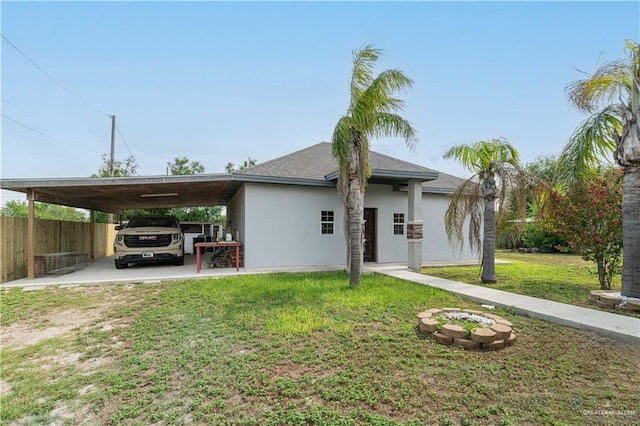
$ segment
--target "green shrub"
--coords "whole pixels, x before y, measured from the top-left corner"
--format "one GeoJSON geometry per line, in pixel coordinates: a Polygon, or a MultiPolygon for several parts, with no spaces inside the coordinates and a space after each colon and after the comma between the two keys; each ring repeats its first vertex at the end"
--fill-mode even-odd
{"type": "Polygon", "coordinates": [[[554,232],[548,229],[544,223],[536,222],[528,223],[522,236],[522,242],[525,247],[539,248],[546,247],[552,248],[557,250],[557,247],[562,247],[567,246],[567,242],[554,232]]]}

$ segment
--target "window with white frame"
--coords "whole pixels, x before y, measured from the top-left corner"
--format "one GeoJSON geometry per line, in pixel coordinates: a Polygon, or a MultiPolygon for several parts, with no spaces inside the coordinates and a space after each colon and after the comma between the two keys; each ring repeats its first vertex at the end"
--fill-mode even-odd
{"type": "Polygon", "coordinates": [[[334,211],[321,211],[321,235],[334,235],[334,223],[335,225],[334,211]]]}
{"type": "Polygon", "coordinates": [[[394,213],[393,218],[393,231],[394,235],[404,235],[405,217],[406,216],[402,213],[394,213]]]}

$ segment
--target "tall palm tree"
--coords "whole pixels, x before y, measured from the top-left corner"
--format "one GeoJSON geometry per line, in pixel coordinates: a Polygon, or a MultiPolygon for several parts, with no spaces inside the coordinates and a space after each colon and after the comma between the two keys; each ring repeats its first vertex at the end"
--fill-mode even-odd
{"type": "Polygon", "coordinates": [[[373,69],[382,51],[370,45],[353,52],[353,67],[350,86],[350,103],[346,113],[336,124],[332,137],[332,152],[338,163],[339,171],[337,188],[345,208],[345,234],[347,241],[347,267],[350,273],[350,286],[359,286],[362,267],[363,233],[363,202],[366,183],[371,174],[369,162],[369,149],[370,139],[376,137],[401,137],[408,147],[413,147],[416,142],[416,131],[409,122],[396,113],[403,109],[404,102],[395,96],[396,92],[412,86],[413,82],[398,69],[384,70],[374,77],[373,69]]]}
{"type": "Polygon", "coordinates": [[[640,97],[640,44],[627,41],[628,57],[623,60],[618,60],[602,64],[590,78],[569,83],[566,87],[570,104],[580,111],[591,115],[579,125],[563,149],[560,159],[560,167],[564,171],[565,179],[570,183],[575,182],[606,155],[613,151],[614,160],[623,171],[623,194],[622,209],[623,245],[622,296],[640,298],[640,129],[638,125],[640,97]]]}
{"type": "Polygon", "coordinates": [[[450,243],[462,248],[464,241],[463,229],[465,222],[469,222],[469,242],[473,251],[482,251],[482,282],[489,283],[497,282],[495,270],[495,247],[497,222],[502,222],[502,216],[496,221],[496,200],[498,204],[498,212],[500,216],[508,209],[502,207],[511,203],[511,195],[517,195],[517,209],[521,217],[525,217],[525,180],[520,168],[518,151],[506,140],[502,138],[476,142],[470,145],[459,145],[451,147],[444,155],[444,159],[454,159],[474,174],[459,186],[451,197],[449,206],[445,214],[445,227],[450,243]],[[481,221],[483,230],[481,239],[481,221]]]}

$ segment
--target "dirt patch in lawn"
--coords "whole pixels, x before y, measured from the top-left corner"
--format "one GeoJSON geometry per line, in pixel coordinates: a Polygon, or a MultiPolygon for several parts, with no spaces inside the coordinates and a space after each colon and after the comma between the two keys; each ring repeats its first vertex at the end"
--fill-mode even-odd
{"type": "Polygon", "coordinates": [[[77,329],[99,318],[103,309],[95,310],[88,310],[70,309],[43,316],[39,316],[25,321],[21,321],[2,328],[2,346],[14,349],[19,349],[40,342],[41,340],[59,337],[63,337],[69,334],[72,330],[77,329]]]}
{"type": "Polygon", "coordinates": [[[11,385],[3,380],[1,378],[0,380],[0,395],[6,395],[10,393],[11,391],[11,385]]]}
{"type": "Polygon", "coordinates": [[[123,286],[116,290],[112,288],[104,295],[104,289],[89,287],[77,287],[71,288],[67,291],[82,292],[89,296],[100,294],[102,299],[88,309],[73,308],[33,315],[26,320],[22,320],[0,328],[1,337],[0,342],[2,347],[13,349],[20,349],[47,339],[64,337],[70,335],[73,330],[80,330],[97,325],[101,331],[110,331],[115,329],[128,327],[130,323],[130,318],[118,318],[104,319],[104,313],[112,307],[125,303],[129,306],[134,306],[137,301],[131,300],[130,293],[132,286],[123,286]]]}

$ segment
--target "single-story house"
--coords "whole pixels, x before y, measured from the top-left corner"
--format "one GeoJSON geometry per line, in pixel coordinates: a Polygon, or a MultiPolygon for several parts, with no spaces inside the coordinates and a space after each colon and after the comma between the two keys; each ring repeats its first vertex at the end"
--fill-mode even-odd
{"type": "MultiPolygon", "coordinates": [[[[344,234],[344,209],[336,189],[338,168],[329,143],[324,142],[234,173],[203,174],[184,176],[144,176],[99,178],[2,179],[0,188],[26,193],[31,213],[33,202],[38,201],[88,209],[94,211],[117,213],[130,209],[226,205],[228,222],[227,230],[238,237],[243,249],[245,268],[345,265],[346,245],[344,234]]],[[[410,268],[418,270],[422,262],[466,260],[478,259],[467,247],[460,250],[454,249],[449,245],[445,231],[444,218],[450,195],[461,182],[460,178],[374,152],[370,152],[371,175],[365,193],[365,262],[407,262],[410,268]]],[[[34,218],[31,214],[27,250],[29,276],[33,278],[33,259],[38,250],[33,231],[34,218]]]]}
{"type": "MultiPolygon", "coordinates": [[[[329,143],[323,142],[273,160],[262,163],[235,173],[240,177],[251,178],[251,182],[245,182],[228,202],[229,229],[238,231],[245,250],[245,266],[253,267],[341,265],[346,261],[346,244],[344,236],[344,209],[336,189],[338,168],[329,143]]],[[[365,218],[365,239],[364,262],[388,263],[409,261],[408,234],[410,222],[410,181],[419,182],[421,216],[424,239],[421,245],[421,261],[445,261],[478,259],[469,249],[455,250],[448,243],[444,225],[444,217],[449,201],[449,196],[463,180],[434,170],[371,151],[370,162],[372,173],[364,196],[365,218]]]]}

